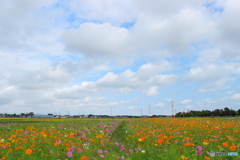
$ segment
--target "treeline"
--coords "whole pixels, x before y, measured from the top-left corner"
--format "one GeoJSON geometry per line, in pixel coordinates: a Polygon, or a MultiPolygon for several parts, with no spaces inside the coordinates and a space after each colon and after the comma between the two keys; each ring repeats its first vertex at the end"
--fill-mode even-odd
{"type": "Polygon", "coordinates": [[[207,110],[197,111],[193,111],[193,110],[186,112],[180,112],[175,115],[175,117],[210,117],[219,116],[223,117],[226,116],[240,116],[240,110],[239,108],[236,112],[236,110],[230,109],[227,107],[223,108],[225,109],[216,109],[212,111],[207,110]]]}

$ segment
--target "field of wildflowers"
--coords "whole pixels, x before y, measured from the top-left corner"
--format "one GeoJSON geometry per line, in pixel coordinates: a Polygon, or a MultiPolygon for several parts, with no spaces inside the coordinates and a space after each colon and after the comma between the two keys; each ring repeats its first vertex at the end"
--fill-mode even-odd
{"type": "Polygon", "coordinates": [[[2,118],[0,121],[0,159],[13,160],[96,160],[105,159],[112,160],[116,159],[137,160],[176,160],[187,159],[191,160],[214,159],[220,160],[231,159],[240,159],[240,118],[234,118],[229,119],[225,118],[169,118],[155,118],[133,119],[79,119],[9,119],[2,118]],[[212,151],[217,152],[237,152],[239,156],[219,156],[211,157],[209,153],[212,151]]]}

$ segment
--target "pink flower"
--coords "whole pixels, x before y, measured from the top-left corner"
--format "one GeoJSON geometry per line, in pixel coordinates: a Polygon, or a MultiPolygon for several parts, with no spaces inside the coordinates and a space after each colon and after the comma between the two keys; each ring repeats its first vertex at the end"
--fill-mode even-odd
{"type": "Polygon", "coordinates": [[[106,153],[104,154],[108,153],[108,150],[104,150],[103,153],[106,153]]]}
{"type": "Polygon", "coordinates": [[[77,152],[80,153],[82,153],[82,149],[78,148],[77,147],[77,152]]]}
{"type": "Polygon", "coordinates": [[[82,134],[81,138],[85,140],[87,140],[86,134],[82,134]]]}
{"type": "Polygon", "coordinates": [[[202,149],[202,147],[201,146],[197,146],[197,148],[200,152],[202,149]]]}
{"type": "Polygon", "coordinates": [[[131,153],[133,152],[133,149],[131,149],[127,150],[131,153]]]}
{"type": "Polygon", "coordinates": [[[67,157],[73,157],[72,152],[67,152],[67,157]]]}
{"type": "Polygon", "coordinates": [[[98,154],[102,154],[103,152],[103,151],[99,149],[97,152],[98,154]]]}
{"type": "Polygon", "coordinates": [[[113,143],[117,146],[120,144],[117,142],[113,143]]]}
{"type": "Polygon", "coordinates": [[[104,158],[104,155],[100,155],[101,158],[104,158]]]}
{"type": "Polygon", "coordinates": [[[124,145],[121,145],[120,148],[120,150],[124,150],[125,149],[124,145]]]}
{"type": "Polygon", "coordinates": [[[202,155],[201,151],[197,151],[195,152],[199,155],[202,155]]]}

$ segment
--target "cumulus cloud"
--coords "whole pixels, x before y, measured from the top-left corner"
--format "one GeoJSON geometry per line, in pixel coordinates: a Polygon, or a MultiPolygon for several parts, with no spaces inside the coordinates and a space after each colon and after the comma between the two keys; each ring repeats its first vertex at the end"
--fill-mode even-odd
{"type": "Polygon", "coordinates": [[[9,78],[8,79],[9,84],[14,85],[20,88],[25,89],[42,89],[52,87],[66,82],[72,77],[70,73],[64,72],[59,69],[54,68],[49,66],[47,66],[40,69],[33,71],[21,73],[17,73],[11,74],[9,78]]]}
{"type": "Polygon", "coordinates": [[[81,54],[86,57],[95,57],[99,58],[104,57],[123,57],[127,55],[129,56],[133,50],[127,45],[128,41],[128,34],[129,34],[127,29],[115,26],[110,25],[112,24],[106,23],[101,24],[95,23],[85,23],[80,25],[81,26],[77,29],[72,29],[65,32],[62,36],[63,39],[66,45],[66,48],[70,50],[75,51],[79,54],[81,54]]]}
{"type": "Polygon", "coordinates": [[[127,108],[131,110],[133,109],[136,109],[138,107],[132,106],[127,108]]]}
{"type": "Polygon", "coordinates": [[[231,0],[227,1],[224,8],[224,12],[222,14],[218,23],[219,37],[217,40],[220,42],[222,50],[222,57],[228,59],[238,59],[240,58],[239,54],[240,48],[237,42],[240,41],[240,33],[238,29],[240,27],[240,23],[236,23],[237,20],[240,15],[240,12],[237,6],[240,5],[240,2],[237,0],[231,0]]]}
{"type": "Polygon", "coordinates": [[[216,64],[212,63],[214,64],[201,65],[196,67],[191,68],[183,79],[183,81],[188,82],[197,82],[204,83],[204,85],[200,88],[197,90],[201,92],[212,91],[216,90],[220,88],[226,88],[227,86],[226,87],[227,82],[230,82],[235,80],[235,78],[230,74],[240,74],[238,73],[239,69],[239,64],[235,63],[228,63],[216,64]]]}
{"type": "Polygon", "coordinates": [[[186,99],[182,101],[181,100],[180,104],[187,104],[193,101],[189,99],[186,99]]]}
{"type": "Polygon", "coordinates": [[[154,86],[150,88],[144,93],[148,96],[158,95],[160,93],[156,90],[158,90],[158,87],[156,86],[154,86]]]}
{"type": "Polygon", "coordinates": [[[229,98],[231,99],[235,99],[234,100],[240,99],[240,93],[237,93],[233,95],[229,98]]]}
{"type": "MultiPolygon", "coordinates": [[[[216,105],[227,100],[231,100],[232,105],[236,107],[235,100],[240,99],[236,88],[240,73],[239,54],[240,49],[239,44],[240,39],[238,17],[240,17],[239,0],[196,0],[192,1],[186,0],[178,0],[173,3],[166,0],[135,1],[131,0],[127,1],[118,0],[108,1],[97,0],[93,3],[86,0],[63,1],[53,0],[38,0],[34,1],[24,0],[20,2],[16,0],[1,0],[0,5],[0,97],[2,109],[11,112],[31,111],[42,112],[46,111],[57,112],[61,110],[79,112],[78,109],[86,108],[86,112],[91,113],[95,109],[100,113],[109,112],[109,106],[123,106],[123,111],[119,110],[115,113],[124,113],[130,106],[139,107],[143,99],[152,105],[151,99],[153,95],[163,101],[169,102],[181,93],[186,97],[190,93],[203,99],[208,92],[219,98],[213,99],[210,95],[208,99],[200,101],[202,107],[206,105],[216,105]],[[129,97],[136,98],[139,100],[126,103],[129,97]],[[227,93],[229,97],[219,97],[227,93]]],[[[179,103],[189,104],[190,100],[186,99],[179,103]]],[[[155,105],[160,107],[164,106],[164,102],[155,105]]],[[[163,113],[172,113],[167,108],[163,113]]],[[[181,109],[186,109],[185,105],[181,109]]]]}
{"type": "Polygon", "coordinates": [[[163,103],[159,103],[153,106],[160,107],[164,107],[166,105],[163,103]]]}

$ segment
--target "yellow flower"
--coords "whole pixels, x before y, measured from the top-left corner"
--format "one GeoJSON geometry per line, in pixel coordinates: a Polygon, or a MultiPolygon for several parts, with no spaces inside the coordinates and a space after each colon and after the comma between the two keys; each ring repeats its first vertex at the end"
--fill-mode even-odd
{"type": "Polygon", "coordinates": [[[138,141],[143,141],[143,139],[141,138],[139,138],[138,141]]]}
{"type": "Polygon", "coordinates": [[[185,160],[188,159],[186,156],[182,155],[181,158],[181,159],[185,160]]]}
{"type": "Polygon", "coordinates": [[[203,145],[208,145],[210,143],[206,142],[203,142],[203,145]]]}

